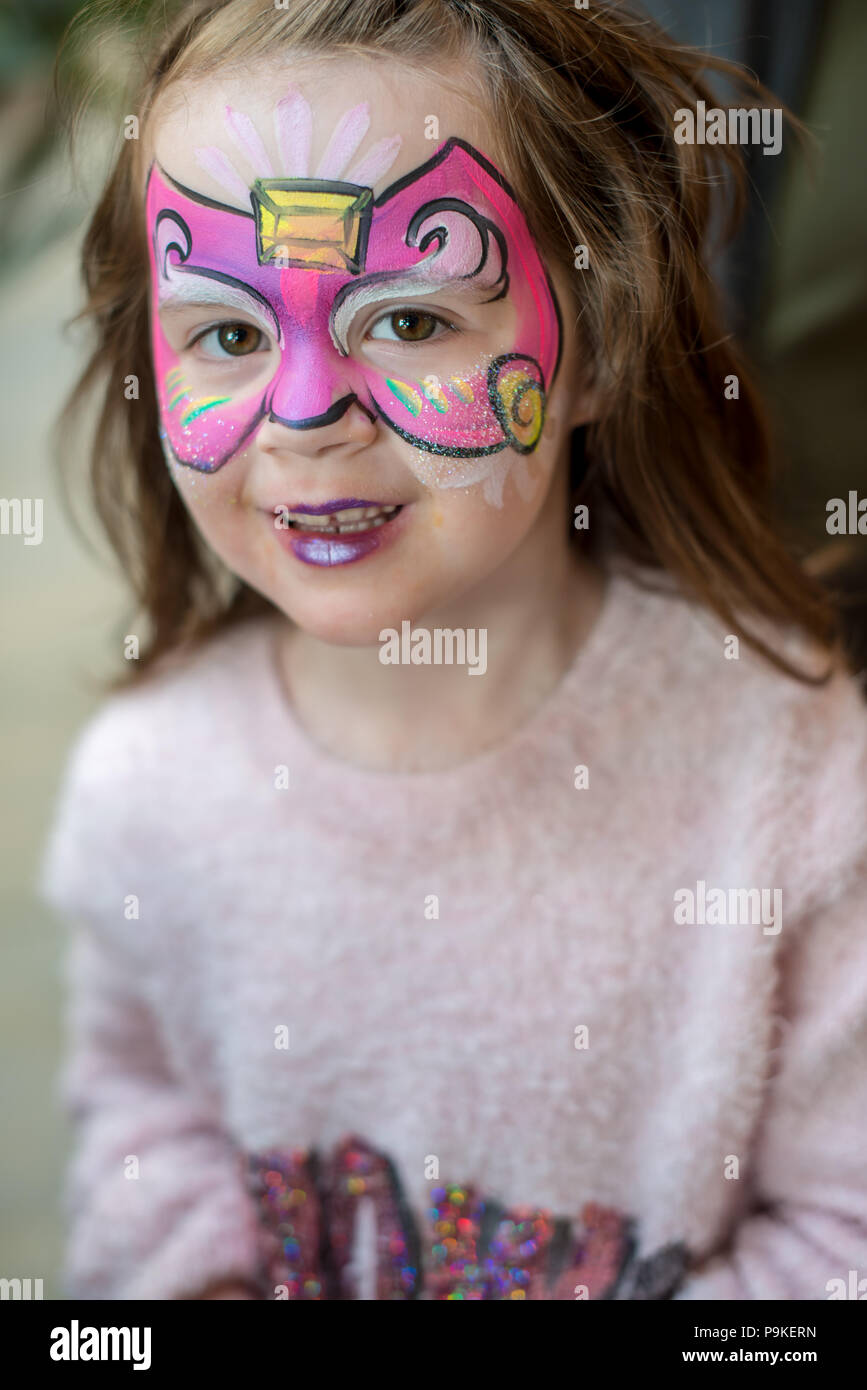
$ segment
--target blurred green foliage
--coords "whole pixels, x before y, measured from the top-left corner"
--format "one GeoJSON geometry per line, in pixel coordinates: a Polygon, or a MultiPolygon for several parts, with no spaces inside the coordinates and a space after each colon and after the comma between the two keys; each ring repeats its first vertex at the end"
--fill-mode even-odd
{"type": "Polygon", "coordinates": [[[17,3],[4,3],[0,9],[0,92],[3,92],[29,70],[43,68],[51,64],[66,26],[81,5],[77,0],[17,0],[17,3]]]}
{"type": "Polygon", "coordinates": [[[70,126],[71,119],[83,103],[92,115],[106,110],[125,82],[127,68],[122,56],[125,42],[136,37],[152,17],[174,7],[159,0],[12,0],[0,0],[0,166],[4,197],[0,198],[0,256],[6,271],[77,220],[73,207],[58,208],[55,219],[40,219],[38,230],[29,234],[21,205],[46,172],[70,126]],[[62,48],[57,82],[62,104],[56,105],[54,87],[55,63],[62,48]],[[65,40],[73,20],[71,38],[65,40]]]}

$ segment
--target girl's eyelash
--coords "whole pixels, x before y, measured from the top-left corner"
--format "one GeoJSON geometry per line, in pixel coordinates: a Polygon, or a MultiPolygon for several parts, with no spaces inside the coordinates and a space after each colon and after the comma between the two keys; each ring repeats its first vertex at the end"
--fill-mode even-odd
{"type": "MultiPolygon", "coordinates": [[[[366,338],[378,324],[386,322],[403,313],[423,314],[431,319],[440,327],[451,333],[459,334],[462,330],[452,321],[426,308],[414,305],[401,305],[381,313],[369,323],[364,332],[366,338]]],[[[259,332],[264,340],[271,344],[270,335],[258,325],[235,319],[215,321],[196,330],[194,334],[185,344],[183,350],[190,351],[203,339],[223,328],[242,324],[259,332]]],[[[421,347],[432,340],[423,339],[416,342],[409,340],[399,340],[404,347],[421,347]]]]}
{"type": "Polygon", "coordinates": [[[226,327],[241,326],[247,327],[259,332],[264,340],[271,342],[270,335],[259,325],[240,320],[221,320],[217,321],[197,330],[194,335],[185,345],[184,350],[189,351],[203,338],[214,332],[226,327]]]}
{"type": "MultiPolygon", "coordinates": [[[[454,333],[460,333],[462,330],[450,320],[428,309],[418,305],[400,305],[382,312],[370,321],[363,334],[366,338],[376,326],[404,314],[419,314],[428,317],[440,326],[454,333]]],[[[420,340],[415,343],[410,340],[402,340],[404,346],[412,347],[425,345],[429,340],[420,340]]]]}
{"type": "Polygon", "coordinates": [[[204,337],[209,333],[223,326],[223,321],[219,321],[197,330],[185,345],[186,350],[190,349],[204,337]]]}

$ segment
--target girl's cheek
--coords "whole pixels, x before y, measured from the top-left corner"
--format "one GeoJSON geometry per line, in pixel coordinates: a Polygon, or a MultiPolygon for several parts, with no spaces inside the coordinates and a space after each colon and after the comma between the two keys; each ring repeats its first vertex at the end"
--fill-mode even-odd
{"type": "Polygon", "coordinates": [[[507,451],[489,458],[470,460],[456,460],[419,449],[414,452],[409,465],[417,479],[434,493],[461,489],[480,488],[482,497],[488,507],[502,512],[507,494],[506,490],[508,479],[512,479],[519,497],[525,503],[531,502],[540,488],[543,478],[541,469],[526,459],[507,451]]]}
{"type": "Polygon", "coordinates": [[[263,409],[264,390],[261,386],[252,394],[238,391],[233,382],[216,392],[198,389],[189,372],[179,360],[176,364],[165,369],[158,377],[158,397],[162,443],[167,457],[176,460],[188,470],[206,474],[218,472],[239,451],[263,409]]]}
{"type": "Polygon", "coordinates": [[[202,472],[178,463],[166,454],[166,460],[170,475],[192,518],[207,539],[218,542],[221,535],[229,535],[244,515],[242,495],[249,457],[248,449],[240,449],[228,466],[213,473],[202,472]]]}
{"type": "Polygon", "coordinates": [[[482,486],[485,501],[495,508],[502,507],[506,479],[512,475],[521,496],[528,500],[535,489],[534,476],[526,462],[540,443],[545,422],[546,401],[540,368],[534,360],[518,353],[486,354],[458,374],[417,378],[408,374],[388,376],[367,372],[369,390],[394,431],[413,447],[407,463],[417,480],[429,489],[444,490],[482,486]]]}
{"type": "Polygon", "coordinates": [[[430,490],[419,534],[419,565],[424,560],[426,573],[448,589],[453,580],[465,581],[474,577],[493,575],[532,529],[538,515],[543,496],[542,488],[538,488],[533,499],[525,500],[512,486],[505,489],[501,506],[495,508],[485,495],[483,486],[430,490]]]}

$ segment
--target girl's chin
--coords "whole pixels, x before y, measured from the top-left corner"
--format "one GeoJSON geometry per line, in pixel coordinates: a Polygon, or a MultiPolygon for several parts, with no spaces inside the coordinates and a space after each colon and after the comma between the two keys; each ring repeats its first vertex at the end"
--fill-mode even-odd
{"type": "Polygon", "coordinates": [[[327,605],[323,605],[314,613],[297,605],[287,606],[279,605],[286,618],[307,637],[337,647],[382,648],[382,632],[393,630],[400,632],[402,622],[406,621],[406,612],[395,617],[394,604],[382,606],[381,614],[372,613],[369,607],[354,614],[342,605],[339,613],[327,611],[327,605]]]}

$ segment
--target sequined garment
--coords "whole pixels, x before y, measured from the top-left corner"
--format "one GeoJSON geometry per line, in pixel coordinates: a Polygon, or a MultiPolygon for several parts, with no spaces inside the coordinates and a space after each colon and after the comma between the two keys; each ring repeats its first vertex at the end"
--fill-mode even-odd
{"type": "Polygon", "coordinates": [[[262,1233],[261,1296],[285,1300],[406,1299],[422,1296],[435,1300],[535,1300],[666,1299],[675,1291],[687,1264],[683,1245],[670,1245],[649,1258],[638,1260],[633,1224],[619,1213],[591,1202],[584,1205],[577,1220],[555,1218],[546,1210],[530,1207],[506,1209],[464,1185],[431,1183],[430,1204],[419,1230],[392,1163],[360,1137],[346,1137],[323,1163],[316,1151],[288,1150],[248,1156],[246,1178],[258,1204],[262,1233]],[[366,1274],[356,1253],[365,1222],[373,1252],[366,1274]]]}

